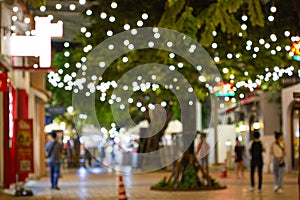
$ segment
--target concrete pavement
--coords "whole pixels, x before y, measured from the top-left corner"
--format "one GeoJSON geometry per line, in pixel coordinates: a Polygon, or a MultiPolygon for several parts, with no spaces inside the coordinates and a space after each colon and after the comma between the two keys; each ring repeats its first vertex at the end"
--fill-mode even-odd
{"type": "MultiPolygon", "coordinates": [[[[124,174],[123,178],[127,196],[129,200],[179,200],[183,199],[187,200],[198,199],[227,200],[283,200],[294,200],[298,198],[297,172],[292,172],[285,174],[284,180],[285,184],[284,193],[273,193],[273,178],[272,174],[263,174],[263,190],[260,194],[256,189],[253,193],[248,191],[250,183],[249,174],[247,170],[245,174],[247,178],[243,179],[236,179],[233,171],[228,171],[228,178],[220,178],[221,172],[216,171],[211,173],[212,177],[216,178],[218,182],[223,185],[227,185],[227,189],[215,191],[174,192],[166,192],[150,190],[150,186],[160,181],[165,176],[170,175],[170,172],[158,172],[134,174],[124,174]]],[[[33,190],[35,196],[29,197],[17,197],[5,195],[6,196],[0,195],[0,200],[9,200],[14,199],[19,200],[44,200],[49,199],[72,200],[88,200],[114,200],[118,199],[118,174],[98,168],[88,169],[80,168],[82,169],[63,171],[63,177],[59,180],[60,191],[52,190],[51,191],[48,177],[41,178],[40,180],[34,180],[26,182],[26,188],[33,190]]]]}

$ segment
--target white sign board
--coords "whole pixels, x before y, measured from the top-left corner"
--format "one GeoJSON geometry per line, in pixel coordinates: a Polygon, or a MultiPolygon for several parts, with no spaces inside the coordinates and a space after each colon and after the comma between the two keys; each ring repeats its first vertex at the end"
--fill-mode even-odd
{"type": "Polygon", "coordinates": [[[35,17],[35,35],[31,36],[18,36],[20,35],[10,37],[10,50],[11,56],[32,56],[39,57],[39,67],[44,68],[51,68],[51,37],[63,37],[63,23],[60,21],[56,23],[51,23],[52,18],[48,17],[35,17]]]}

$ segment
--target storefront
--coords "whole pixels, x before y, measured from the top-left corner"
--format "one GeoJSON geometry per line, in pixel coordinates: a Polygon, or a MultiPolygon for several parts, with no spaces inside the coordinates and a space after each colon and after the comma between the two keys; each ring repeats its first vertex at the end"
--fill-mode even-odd
{"type": "Polygon", "coordinates": [[[298,169],[298,162],[299,156],[298,152],[299,148],[299,124],[300,108],[299,103],[299,99],[295,99],[293,96],[294,93],[299,93],[300,91],[300,84],[297,84],[286,88],[282,90],[282,109],[283,129],[284,139],[286,143],[287,147],[287,170],[298,169]]]}

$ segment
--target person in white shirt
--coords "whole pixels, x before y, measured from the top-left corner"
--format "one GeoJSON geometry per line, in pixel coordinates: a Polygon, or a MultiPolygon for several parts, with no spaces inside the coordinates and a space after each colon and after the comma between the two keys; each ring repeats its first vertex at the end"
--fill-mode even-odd
{"type": "Polygon", "coordinates": [[[273,155],[273,164],[274,184],[274,192],[279,192],[279,193],[283,192],[283,177],[284,167],[285,165],[284,160],[286,153],[286,148],[285,144],[283,140],[283,136],[281,132],[275,132],[275,141],[272,143],[270,153],[271,151],[271,155],[273,155]]]}

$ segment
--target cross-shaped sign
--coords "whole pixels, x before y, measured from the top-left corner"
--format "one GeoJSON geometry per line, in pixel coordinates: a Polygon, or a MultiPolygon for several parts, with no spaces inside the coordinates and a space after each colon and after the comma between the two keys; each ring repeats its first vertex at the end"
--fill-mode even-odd
{"type": "Polygon", "coordinates": [[[51,23],[52,17],[35,17],[35,35],[31,36],[26,36],[22,35],[12,36],[10,38],[10,50],[11,56],[34,56],[39,57],[39,67],[44,68],[51,68],[51,37],[63,37],[63,23],[60,21],[56,23],[51,23]]]}

